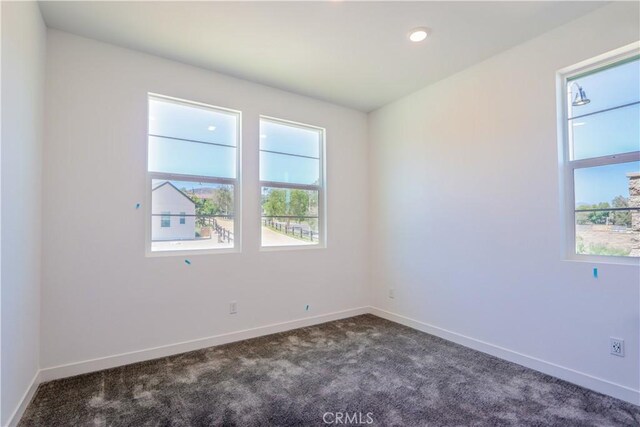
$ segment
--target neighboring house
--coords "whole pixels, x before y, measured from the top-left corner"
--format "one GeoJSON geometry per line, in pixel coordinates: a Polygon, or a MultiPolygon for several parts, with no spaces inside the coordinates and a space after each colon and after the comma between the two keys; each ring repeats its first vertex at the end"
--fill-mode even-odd
{"type": "Polygon", "coordinates": [[[154,215],[152,217],[152,241],[180,240],[191,240],[195,239],[195,204],[189,197],[168,181],[166,181],[152,189],[152,211],[154,215]]]}

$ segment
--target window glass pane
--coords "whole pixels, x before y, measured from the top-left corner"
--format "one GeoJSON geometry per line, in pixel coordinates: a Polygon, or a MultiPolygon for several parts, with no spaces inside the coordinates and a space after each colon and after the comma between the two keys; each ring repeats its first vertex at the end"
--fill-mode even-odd
{"type": "Polygon", "coordinates": [[[161,227],[163,228],[172,226],[171,225],[171,221],[170,212],[166,211],[164,211],[162,212],[161,221],[161,227]]]}
{"type": "Polygon", "coordinates": [[[319,130],[311,128],[306,128],[275,122],[269,120],[261,119],[260,124],[260,149],[270,151],[293,154],[315,158],[320,158],[320,147],[322,132],[319,130]]]}
{"type": "Polygon", "coordinates": [[[640,237],[640,230],[632,228],[632,222],[634,218],[637,224],[640,220],[640,212],[631,210],[616,211],[576,212],[576,253],[588,255],[627,256],[640,256],[638,249],[638,244],[640,237]]]}
{"type": "Polygon", "coordinates": [[[568,93],[570,90],[569,109],[569,118],[627,104],[640,101],[640,59],[614,66],[573,80],[568,81],[568,93]],[[578,92],[578,86],[582,88],[586,96],[591,101],[587,104],[580,106],[572,105],[578,92]]]}
{"type": "Polygon", "coordinates": [[[191,105],[174,101],[150,97],[149,102],[149,134],[207,142],[236,146],[238,122],[237,114],[195,105],[191,105]]]}
{"type": "Polygon", "coordinates": [[[236,179],[236,147],[231,147],[188,142],[178,140],[149,136],[148,171],[157,172],[227,178],[236,179]]]}
{"type": "Polygon", "coordinates": [[[176,181],[152,179],[152,194],[151,247],[152,251],[227,248],[234,248],[234,185],[229,185],[197,182],[193,181],[176,181]],[[168,218],[171,226],[164,226],[168,218]]]}
{"type": "Polygon", "coordinates": [[[287,183],[319,185],[319,159],[314,159],[273,153],[260,151],[260,180],[287,183]]]}
{"type": "Polygon", "coordinates": [[[640,171],[640,162],[625,163],[594,167],[577,169],[574,171],[575,191],[575,202],[576,210],[587,206],[592,207],[597,205],[602,208],[612,207],[616,200],[620,197],[628,199],[630,195],[630,185],[631,181],[627,174],[636,173],[640,171]]]}
{"type": "Polygon", "coordinates": [[[319,243],[318,212],[318,191],[313,191],[294,189],[286,189],[266,187],[262,187],[262,246],[271,246],[313,245],[319,243]]]}
{"type": "Polygon", "coordinates": [[[581,254],[631,256],[640,256],[640,210],[634,208],[640,208],[640,162],[625,163],[578,169],[574,170],[576,219],[576,253],[581,254]]]}
{"type": "Polygon", "coordinates": [[[636,151],[640,151],[640,104],[625,107],[576,119],[569,121],[570,131],[573,144],[573,159],[581,159],[636,151]]]}

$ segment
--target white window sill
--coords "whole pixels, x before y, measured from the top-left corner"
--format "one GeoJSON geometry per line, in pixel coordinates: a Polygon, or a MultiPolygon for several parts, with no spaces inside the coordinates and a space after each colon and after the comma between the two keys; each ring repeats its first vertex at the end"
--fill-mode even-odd
{"type": "Polygon", "coordinates": [[[569,262],[573,262],[593,264],[623,265],[640,267],[640,257],[630,257],[608,256],[586,255],[571,255],[566,258],[562,261],[569,262]]]}
{"type": "Polygon", "coordinates": [[[168,251],[153,251],[147,250],[145,255],[150,258],[159,257],[187,257],[205,255],[215,255],[222,254],[239,253],[241,252],[240,248],[222,248],[220,249],[189,249],[168,251]]]}
{"type": "Polygon", "coordinates": [[[269,252],[292,251],[298,251],[317,250],[326,249],[326,245],[317,244],[315,245],[293,245],[271,246],[260,246],[260,252],[269,252]]]}

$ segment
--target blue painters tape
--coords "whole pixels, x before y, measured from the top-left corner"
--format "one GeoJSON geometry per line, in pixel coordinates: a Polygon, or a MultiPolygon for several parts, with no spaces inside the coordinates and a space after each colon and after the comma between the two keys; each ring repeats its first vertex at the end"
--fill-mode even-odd
{"type": "Polygon", "coordinates": [[[306,306],[305,310],[308,311],[309,309],[309,305],[306,305],[306,306]]]}
{"type": "Polygon", "coordinates": [[[185,259],[185,262],[187,265],[191,265],[191,261],[187,259],[185,259]]]}
{"type": "Polygon", "coordinates": [[[137,203],[135,206],[136,209],[139,209],[141,205],[140,203],[137,203]]]}
{"type": "Polygon", "coordinates": [[[593,277],[597,279],[598,277],[598,268],[593,268],[593,277]]]}

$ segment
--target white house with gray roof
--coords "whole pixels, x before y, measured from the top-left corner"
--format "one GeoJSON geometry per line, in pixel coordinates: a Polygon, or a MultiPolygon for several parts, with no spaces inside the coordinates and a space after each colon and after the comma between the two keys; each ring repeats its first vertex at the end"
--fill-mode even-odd
{"type": "Polygon", "coordinates": [[[195,239],[195,203],[184,193],[168,181],[165,181],[153,188],[152,193],[152,241],[191,240],[195,239]]]}

